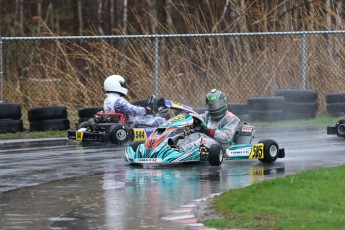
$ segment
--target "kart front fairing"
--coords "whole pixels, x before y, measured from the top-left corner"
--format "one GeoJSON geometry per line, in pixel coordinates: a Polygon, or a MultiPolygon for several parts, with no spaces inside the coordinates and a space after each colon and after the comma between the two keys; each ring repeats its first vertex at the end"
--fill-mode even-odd
{"type": "Polygon", "coordinates": [[[195,121],[196,114],[190,113],[188,114],[180,114],[170,119],[155,130],[148,138],[144,143],[139,144],[135,150],[130,146],[126,146],[125,151],[125,160],[131,163],[137,163],[141,164],[148,163],[174,163],[181,162],[200,161],[199,146],[194,146],[186,151],[183,150],[177,146],[169,143],[169,139],[179,135],[184,135],[184,132],[193,128],[193,125],[195,121]]]}

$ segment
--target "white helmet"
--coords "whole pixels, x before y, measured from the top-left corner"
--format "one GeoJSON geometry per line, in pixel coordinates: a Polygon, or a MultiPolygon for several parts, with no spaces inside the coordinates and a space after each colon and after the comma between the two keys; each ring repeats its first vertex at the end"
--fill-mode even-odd
{"type": "Polygon", "coordinates": [[[108,77],[107,77],[104,82],[104,89],[106,93],[115,93],[113,92],[119,93],[124,96],[127,95],[127,91],[128,91],[126,87],[125,80],[122,76],[118,75],[112,75],[108,77]]]}

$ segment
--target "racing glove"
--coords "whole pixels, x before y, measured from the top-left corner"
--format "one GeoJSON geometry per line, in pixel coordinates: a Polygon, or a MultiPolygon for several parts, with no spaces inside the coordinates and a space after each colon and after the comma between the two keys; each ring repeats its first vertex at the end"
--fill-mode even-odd
{"type": "Polygon", "coordinates": [[[208,128],[205,124],[202,124],[200,128],[200,132],[205,134],[210,137],[213,138],[215,133],[215,130],[213,129],[208,128]]]}
{"type": "Polygon", "coordinates": [[[153,114],[153,112],[151,108],[147,106],[148,107],[144,107],[144,108],[146,112],[146,114],[153,114]]]}

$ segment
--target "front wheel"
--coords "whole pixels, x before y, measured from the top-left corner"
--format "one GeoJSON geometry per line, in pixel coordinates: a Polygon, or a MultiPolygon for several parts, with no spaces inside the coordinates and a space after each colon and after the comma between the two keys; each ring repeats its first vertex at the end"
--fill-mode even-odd
{"type": "Polygon", "coordinates": [[[258,159],[262,162],[267,163],[272,163],[277,160],[279,153],[279,147],[276,141],[272,140],[260,140],[259,143],[263,143],[264,147],[264,158],[262,159],[258,159]]]}
{"type": "Polygon", "coordinates": [[[219,144],[213,144],[209,149],[209,153],[208,158],[209,164],[212,166],[220,166],[222,164],[223,158],[223,149],[221,145],[219,144]]]}
{"type": "Polygon", "coordinates": [[[126,126],[119,124],[114,124],[116,125],[111,125],[111,127],[109,129],[109,141],[114,144],[122,144],[126,143],[129,139],[129,130],[126,126]]]}

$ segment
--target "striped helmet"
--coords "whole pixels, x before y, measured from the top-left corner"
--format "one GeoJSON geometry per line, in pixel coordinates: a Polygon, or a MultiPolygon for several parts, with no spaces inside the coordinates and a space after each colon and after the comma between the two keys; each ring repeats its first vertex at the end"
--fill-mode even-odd
{"type": "Polygon", "coordinates": [[[224,93],[219,90],[215,89],[213,89],[207,94],[206,99],[206,105],[210,115],[212,119],[217,120],[219,120],[225,116],[227,109],[228,111],[227,98],[224,93]]]}

